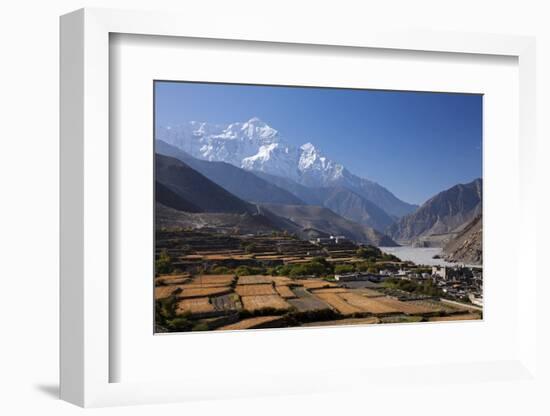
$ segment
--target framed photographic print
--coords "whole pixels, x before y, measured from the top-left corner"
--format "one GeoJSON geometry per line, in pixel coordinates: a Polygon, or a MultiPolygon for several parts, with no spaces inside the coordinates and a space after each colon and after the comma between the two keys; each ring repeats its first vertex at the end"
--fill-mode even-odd
{"type": "Polygon", "coordinates": [[[154,83],[155,121],[155,332],[175,332],[471,320],[482,318],[482,94],[446,93],[160,81],[154,83]],[[282,124],[283,133],[258,117],[256,113],[282,124]]]}
{"type": "Polygon", "coordinates": [[[389,385],[406,395],[410,386],[446,385],[450,379],[472,389],[501,382],[535,384],[536,322],[528,318],[535,313],[536,266],[527,260],[537,220],[528,214],[533,206],[535,84],[533,39],[517,36],[386,31],[372,28],[359,34],[345,31],[330,34],[315,24],[307,34],[293,25],[283,32],[269,24],[237,36],[227,21],[209,29],[186,15],[87,9],[61,17],[61,397],[82,407],[270,395],[367,391],[384,396],[389,385]]]}

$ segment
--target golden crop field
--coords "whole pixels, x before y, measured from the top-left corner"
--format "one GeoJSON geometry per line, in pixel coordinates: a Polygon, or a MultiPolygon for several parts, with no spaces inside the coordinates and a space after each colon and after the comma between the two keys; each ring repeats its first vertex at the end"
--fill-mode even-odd
{"type": "Polygon", "coordinates": [[[468,313],[466,314],[458,314],[446,316],[438,317],[433,317],[429,318],[429,321],[450,321],[471,320],[477,320],[481,319],[481,315],[477,313],[468,313]]]}
{"type": "Polygon", "coordinates": [[[271,254],[267,255],[264,254],[260,255],[256,255],[255,258],[259,260],[274,260],[282,258],[282,256],[277,254],[271,254]]]}
{"type": "Polygon", "coordinates": [[[358,259],[352,257],[335,257],[331,258],[327,258],[326,261],[330,263],[339,262],[351,262],[358,259]]]}
{"type": "Polygon", "coordinates": [[[242,255],[244,254],[238,254],[240,255],[233,255],[232,258],[238,260],[247,260],[253,258],[253,255],[251,254],[242,255]]]}
{"type": "Polygon", "coordinates": [[[285,276],[272,276],[271,278],[276,285],[289,285],[294,283],[293,279],[290,278],[285,276]]]}
{"type": "Polygon", "coordinates": [[[337,285],[331,282],[324,281],[319,279],[315,280],[302,279],[298,279],[294,281],[294,283],[301,285],[307,289],[308,289],[312,290],[317,289],[332,287],[337,287],[337,285]]]}
{"type": "Polygon", "coordinates": [[[271,284],[273,280],[274,279],[270,276],[258,275],[249,275],[245,276],[239,276],[238,279],[238,285],[244,285],[265,284],[271,284]]]}
{"type": "Polygon", "coordinates": [[[191,298],[178,301],[176,313],[179,314],[189,312],[193,315],[207,313],[212,312],[215,310],[213,305],[209,301],[209,297],[202,297],[198,298],[191,298]]]}
{"type": "Polygon", "coordinates": [[[291,262],[297,260],[302,260],[300,259],[302,258],[293,256],[291,257],[283,257],[282,260],[286,263],[291,262]]]}
{"type": "Polygon", "coordinates": [[[273,288],[272,284],[249,284],[247,285],[238,285],[235,290],[238,295],[243,296],[254,296],[271,295],[275,295],[276,293],[273,288]]]}
{"type": "Polygon", "coordinates": [[[428,299],[426,300],[407,301],[407,303],[416,305],[421,306],[430,307],[443,312],[451,314],[460,312],[465,314],[469,312],[468,308],[455,305],[447,304],[433,300],[428,299]]]}
{"type": "Polygon", "coordinates": [[[382,297],[386,296],[382,293],[373,289],[367,288],[363,288],[359,289],[355,289],[356,292],[361,294],[367,297],[382,297]]]}
{"type": "Polygon", "coordinates": [[[182,286],[186,289],[208,288],[220,288],[218,287],[225,288],[229,288],[230,284],[231,283],[210,283],[206,282],[202,283],[198,282],[189,282],[191,283],[186,283],[182,286]]]}
{"type": "Polygon", "coordinates": [[[289,260],[285,262],[288,264],[296,264],[307,263],[311,261],[311,258],[309,257],[307,258],[300,258],[292,260],[289,260]]]}
{"type": "Polygon", "coordinates": [[[185,285],[183,285],[184,289],[179,293],[177,295],[178,298],[194,298],[198,297],[220,295],[232,292],[231,287],[217,287],[195,288],[185,288],[185,285]]]}
{"type": "Polygon", "coordinates": [[[226,284],[231,284],[235,278],[235,276],[230,274],[224,274],[222,275],[201,275],[194,278],[193,282],[196,283],[208,283],[213,284],[211,283],[226,284]]]}
{"type": "Polygon", "coordinates": [[[265,308],[271,308],[281,310],[287,310],[292,307],[278,295],[262,295],[260,296],[242,296],[241,298],[243,305],[244,309],[251,311],[259,310],[265,308]]]}
{"type": "Polygon", "coordinates": [[[279,316],[262,316],[258,317],[255,317],[243,320],[236,323],[220,327],[218,330],[233,330],[248,329],[252,329],[257,328],[270,323],[274,323],[282,318],[279,316]]]}
{"type": "Polygon", "coordinates": [[[159,286],[155,287],[155,299],[161,299],[170,297],[174,292],[178,291],[182,291],[184,285],[171,285],[167,286],[159,286]]]}
{"type": "Polygon", "coordinates": [[[377,301],[390,308],[396,309],[408,315],[420,315],[434,313],[443,311],[442,309],[434,306],[420,305],[409,302],[396,300],[388,297],[381,298],[375,298],[371,300],[377,301]]]}
{"type": "Polygon", "coordinates": [[[311,292],[315,294],[326,293],[345,293],[349,292],[349,290],[345,288],[335,287],[328,287],[330,288],[315,289],[311,289],[311,292]]]}
{"type": "Polygon", "coordinates": [[[296,296],[292,290],[290,290],[288,286],[286,286],[278,285],[280,286],[276,286],[276,290],[279,295],[283,298],[285,299],[289,299],[296,298],[296,296]]]}
{"type": "Polygon", "coordinates": [[[220,261],[229,260],[233,258],[233,256],[229,254],[208,254],[210,255],[205,255],[203,256],[205,260],[216,261],[220,261]]]}
{"type": "Polygon", "coordinates": [[[329,326],[354,325],[367,325],[376,324],[380,323],[380,319],[376,317],[368,317],[364,318],[348,318],[330,321],[314,322],[302,324],[301,326],[306,327],[329,326]]]}
{"type": "Polygon", "coordinates": [[[360,309],[364,312],[368,312],[374,314],[386,314],[402,312],[402,310],[397,308],[394,306],[387,305],[379,300],[382,298],[368,298],[356,293],[347,292],[349,293],[342,293],[337,296],[339,296],[350,304],[360,309]]]}
{"type": "Polygon", "coordinates": [[[314,295],[326,302],[340,313],[343,315],[350,315],[356,313],[362,312],[363,311],[359,308],[350,304],[343,299],[337,294],[331,293],[321,294],[314,295]]]}
{"type": "Polygon", "coordinates": [[[181,284],[186,282],[190,280],[190,275],[186,273],[187,274],[165,275],[161,275],[156,278],[155,281],[157,285],[168,285],[181,284]]]}
{"type": "Polygon", "coordinates": [[[207,288],[228,287],[234,282],[234,277],[230,275],[204,275],[196,277],[182,286],[182,288],[186,289],[207,288]]]}

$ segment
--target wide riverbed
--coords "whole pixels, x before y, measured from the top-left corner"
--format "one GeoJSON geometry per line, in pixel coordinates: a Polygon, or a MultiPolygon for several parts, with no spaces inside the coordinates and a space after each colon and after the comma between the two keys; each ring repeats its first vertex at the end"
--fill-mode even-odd
{"type": "Polygon", "coordinates": [[[380,247],[381,250],[386,253],[392,254],[398,257],[402,260],[407,260],[419,265],[436,265],[443,266],[445,265],[450,266],[454,264],[447,262],[442,259],[434,259],[433,256],[440,254],[442,250],[441,248],[422,248],[407,246],[401,246],[399,247],[380,247]]]}

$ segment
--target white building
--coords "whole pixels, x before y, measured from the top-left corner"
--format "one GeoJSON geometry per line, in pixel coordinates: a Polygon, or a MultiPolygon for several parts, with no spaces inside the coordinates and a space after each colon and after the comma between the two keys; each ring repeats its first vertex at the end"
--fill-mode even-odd
{"type": "Polygon", "coordinates": [[[434,276],[438,276],[445,280],[447,280],[447,267],[445,266],[433,266],[432,269],[432,275],[434,276]]]}

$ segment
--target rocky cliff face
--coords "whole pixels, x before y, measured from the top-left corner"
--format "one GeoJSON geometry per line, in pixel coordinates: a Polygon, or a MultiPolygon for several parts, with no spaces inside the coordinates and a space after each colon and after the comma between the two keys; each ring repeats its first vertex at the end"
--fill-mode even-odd
{"type": "Polygon", "coordinates": [[[478,265],[482,264],[482,254],[483,250],[482,245],[482,216],[480,215],[473,220],[454,238],[445,245],[443,249],[443,255],[446,261],[468,264],[474,264],[478,265]]]}
{"type": "Polygon", "coordinates": [[[482,200],[482,179],[477,179],[467,184],[459,184],[434,196],[420,207],[417,211],[404,217],[388,228],[388,235],[398,242],[412,241],[420,237],[449,234],[459,232],[477,216],[481,214],[482,200]]]}

